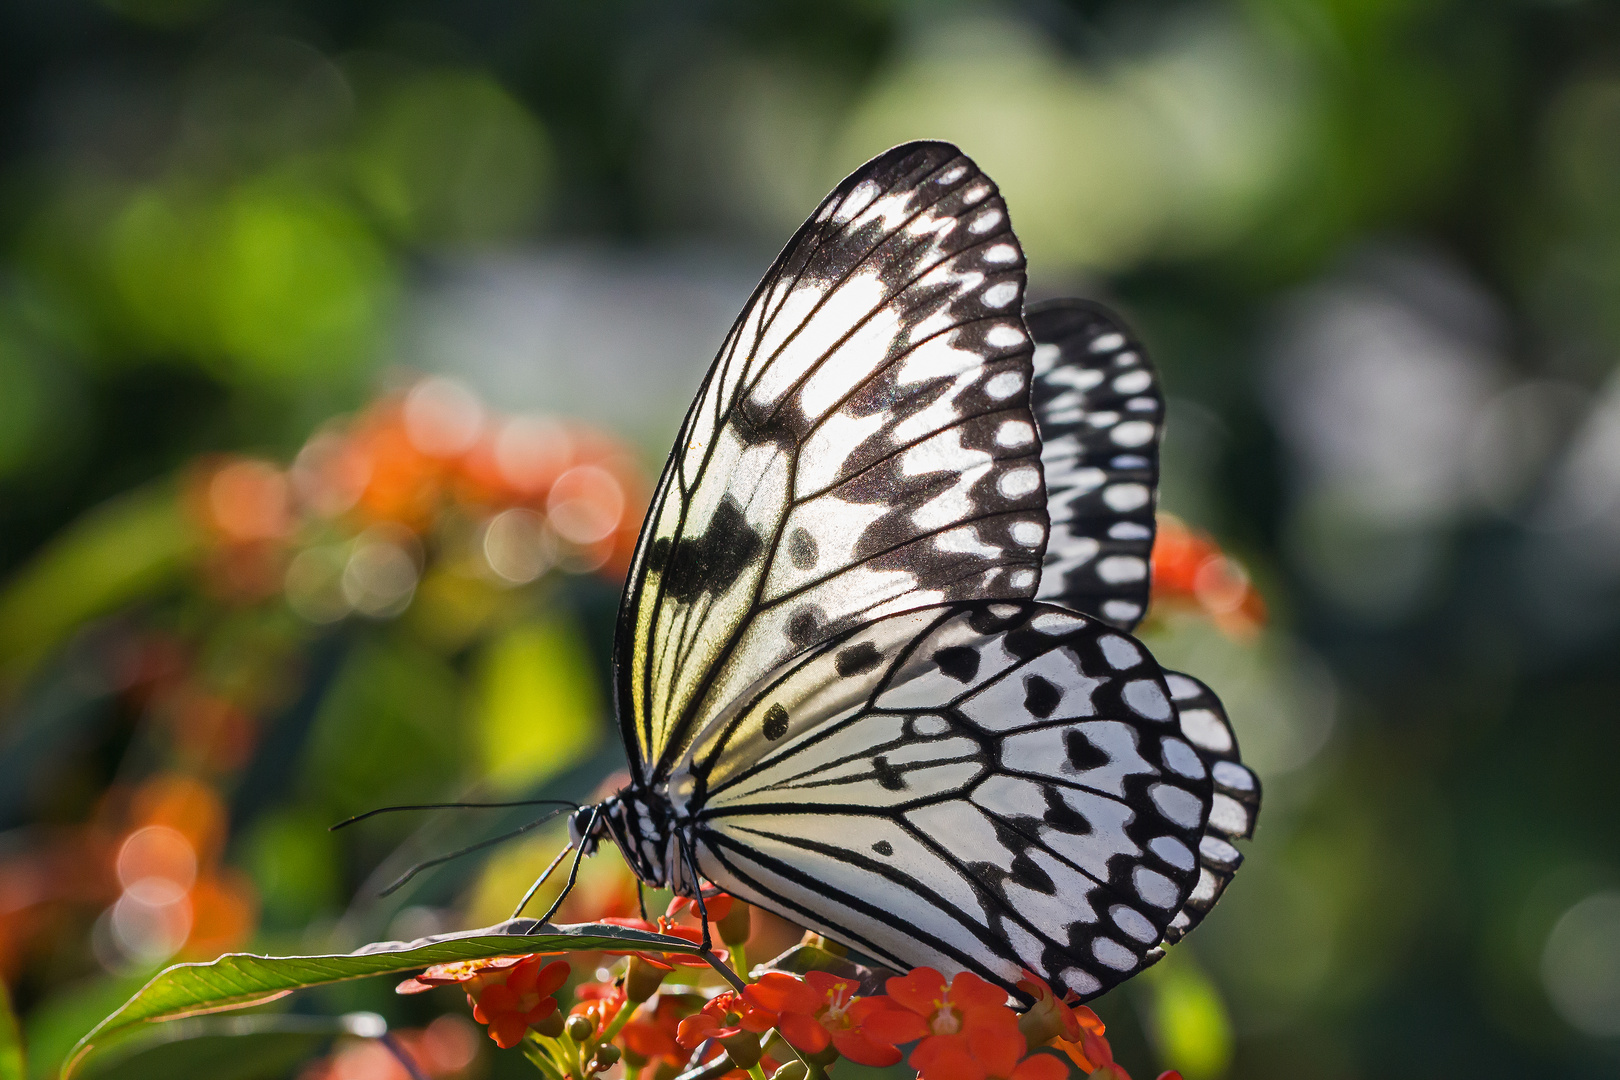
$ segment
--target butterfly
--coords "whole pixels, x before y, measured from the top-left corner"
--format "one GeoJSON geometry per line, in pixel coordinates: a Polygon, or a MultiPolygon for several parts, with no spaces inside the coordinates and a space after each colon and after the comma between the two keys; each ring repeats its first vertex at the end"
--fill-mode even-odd
{"type": "Polygon", "coordinates": [[[696,898],[708,883],[895,967],[971,971],[1012,991],[1025,970],[1089,999],[1155,961],[1213,906],[1241,859],[1233,842],[1252,834],[1260,793],[1215,694],[1193,677],[1164,671],[1130,632],[1146,610],[1163,404],[1156,377],[1137,340],[1105,309],[1075,300],[1025,308],[1025,259],[998,188],[965,154],[946,142],[910,142],[874,158],[839,184],[785,246],[732,327],[690,408],[650,505],[620,608],[614,650],[615,702],[632,778],[621,791],[569,819],[574,863],[610,839],[642,882],[696,898]]]}

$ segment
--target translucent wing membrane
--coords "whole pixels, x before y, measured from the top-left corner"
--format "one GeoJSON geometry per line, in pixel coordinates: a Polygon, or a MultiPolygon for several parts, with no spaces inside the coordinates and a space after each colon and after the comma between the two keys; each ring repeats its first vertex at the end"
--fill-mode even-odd
{"type": "Polygon", "coordinates": [[[699,869],[721,887],[895,965],[972,971],[1011,989],[1025,967],[1063,988],[1093,997],[1159,957],[1158,946],[1200,882],[1199,855],[1217,790],[1204,756],[1187,740],[1160,669],[1139,642],[1098,621],[1047,604],[980,602],[937,606],[883,618],[804,655],[767,677],[699,734],[669,782],[676,815],[691,814],[699,869]]]}
{"type": "Polygon", "coordinates": [[[1119,320],[1099,306],[1081,300],[1064,300],[1031,307],[1026,320],[1036,342],[1032,402],[1040,434],[1051,527],[1038,597],[1091,615],[1122,629],[1134,628],[1147,606],[1163,403],[1156,375],[1142,349],[1119,320]]]}
{"type": "Polygon", "coordinates": [[[1211,808],[1199,846],[1199,878],[1184,907],[1170,923],[1165,942],[1174,943],[1196,926],[1219,898],[1243,859],[1233,842],[1252,837],[1259,809],[1261,794],[1259,779],[1240,761],[1237,743],[1226,713],[1216,695],[1202,682],[1183,673],[1164,673],[1184,739],[1194,747],[1211,774],[1213,789],[1211,808]]]}
{"type": "Polygon", "coordinates": [[[1029,404],[1032,346],[1022,319],[1024,260],[997,189],[960,151],[945,143],[912,143],[876,158],[840,184],[776,259],[725,342],[687,418],[653,500],[622,605],[616,645],[618,706],[630,757],[643,784],[660,779],[696,730],[774,665],[855,625],[894,612],[963,598],[1030,598],[1036,588],[1047,532],[1038,443],[1029,404]]]}

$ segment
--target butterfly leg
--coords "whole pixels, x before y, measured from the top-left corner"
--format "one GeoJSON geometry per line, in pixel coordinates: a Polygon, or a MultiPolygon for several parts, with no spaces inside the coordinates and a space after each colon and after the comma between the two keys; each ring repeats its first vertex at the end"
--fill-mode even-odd
{"type": "Polygon", "coordinates": [[[643,922],[649,922],[645,901],[644,887],[639,877],[636,882],[638,905],[640,916],[643,922]]]}
{"type": "Polygon", "coordinates": [[[513,912],[511,919],[518,918],[533,896],[560,864],[563,859],[575,848],[571,843],[564,847],[528,889],[513,912]]]}
{"type": "Polygon", "coordinates": [[[700,915],[701,929],[700,955],[740,993],[744,988],[745,984],[737,973],[721,962],[713,952],[709,918],[702,893],[701,882],[691,851],[684,838],[677,834],[677,839],[682,859],[691,878],[693,895],[700,915]]]}
{"type": "MultiPolygon", "coordinates": [[[[544,923],[548,923],[575,886],[579,868],[586,846],[582,843],[576,848],[569,874],[568,880],[556,899],[540,921],[544,923]]],[[[598,807],[593,807],[584,835],[588,837],[594,834],[594,828],[600,811],[598,807]]]]}

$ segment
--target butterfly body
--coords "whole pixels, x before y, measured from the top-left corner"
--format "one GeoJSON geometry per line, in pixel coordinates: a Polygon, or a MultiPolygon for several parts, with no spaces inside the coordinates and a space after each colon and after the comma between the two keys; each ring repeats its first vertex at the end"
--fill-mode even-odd
{"type": "Polygon", "coordinates": [[[1162,399],[1142,351],[1105,311],[1075,302],[1024,310],[1024,260],[996,186],[949,143],[910,143],[878,157],[840,184],[788,244],[739,317],[688,414],[651,505],[621,608],[615,651],[617,707],[633,778],[621,792],[574,815],[570,831],[581,854],[611,838],[642,882],[694,896],[707,881],[894,966],[970,970],[1011,989],[1025,969],[1089,998],[1153,962],[1206,912],[1237,866],[1232,841],[1249,833],[1259,797],[1214,695],[1190,677],[1164,672],[1129,632],[1145,610],[1162,399]]]}

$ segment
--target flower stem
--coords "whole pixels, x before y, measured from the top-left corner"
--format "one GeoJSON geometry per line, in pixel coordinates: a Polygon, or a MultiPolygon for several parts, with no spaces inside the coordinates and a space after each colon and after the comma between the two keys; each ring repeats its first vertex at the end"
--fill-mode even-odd
{"type": "Polygon", "coordinates": [[[757,1062],[747,1070],[750,1076],[755,1080],[768,1080],[760,1063],[757,1062]]]}
{"type": "Polygon", "coordinates": [[[744,944],[738,944],[730,947],[730,959],[733,969],[739,978],[745,983],[749,982],[749,969],[746,954],[746,948],[744,944]]]}
{"type": "Polygon", "coordinates": [[[532,1033],[519,1044],[524,1055],[548,1080],[565,1080],[564,1074],[558,1069],[535,1035],[532,1033]]]}
{"type": "Polygon", "coordinates": [[[612,1020],[600,1033],[597,1038],[600,1043],[610,1043],[624,1027],[639,1006],[638,1004],[626,1001],[612,1020]]]}
{"type": "Polygon", "coordinates": [[[555,1040],[565,1053],[568,1064],[567,1076],[575,1080],[585,1080],[585,1058],[581,1047],[565,1032],[561,1034],[555,1040]]]}

